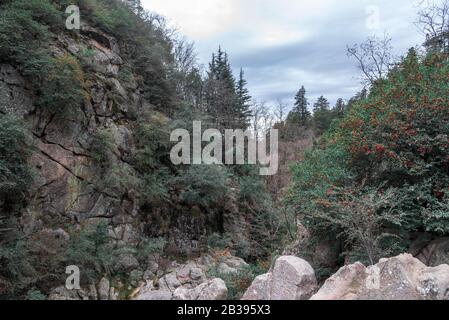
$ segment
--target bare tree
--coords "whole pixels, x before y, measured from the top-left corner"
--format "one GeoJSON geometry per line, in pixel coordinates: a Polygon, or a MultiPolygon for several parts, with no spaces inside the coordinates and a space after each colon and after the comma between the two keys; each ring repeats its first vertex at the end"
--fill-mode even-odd
{"type": "Polygon", "coordinates": [[[362,74],[362,80],[364,84],[372,84],[381,79],[385,78],[391,70],[394,64],[393,48],[391,44],[392,39],[386,34],[384,34],[383,38],[381,38],[374,36],[368,38],[364,43],[356,44],[351,47],[347,45],[347,56],[356,60],[358,67],[362,74]]]}
{"type": "Polygon", "coordinates": [[[255,102],[252,106],[252,125],[254,133],[256,140],[257,140],[270,129],[273,125],[274,119],[269,107],[265,102],[255,102]]]}
{"type": "Polygon", "coordinates": [[[421,8],[418,13],[418,17],[416,24],[419,28],[426,36],[426,41],[424,45],[428,50],[437,51],[449,52],[449,0],[421,0],[419,5],[421,8]]]}
{"type": "Polygon", "coordinates": [[[418,13],[418,17],[416,23],[420,28],[420,29],[428,38],[432,38],[437,37],[444,33],[449,32],[449,0],[421,0],[419,6],[421,8],[418,13]]]}
{"type": "Polygon", "coordinates": [[[274,115],[276,122],[280,123],[284,121],[286,117],[288,108],[288,105],[281,100],[279,99],[274,109],[274,115]]]}

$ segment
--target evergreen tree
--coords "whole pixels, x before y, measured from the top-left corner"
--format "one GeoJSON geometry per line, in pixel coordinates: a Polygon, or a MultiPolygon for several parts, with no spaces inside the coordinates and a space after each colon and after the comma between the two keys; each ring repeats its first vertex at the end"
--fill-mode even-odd
{"type": "Polygon", "coordinates": [[[334,110],[335,113],[337,117],[343,117],[346,110],[346,105],[343,99],[341,98],[339,98],[336,103],[334,110]]]}
{"type": "Polygon", "coordinates": [[[315,104],[313,109],[314,113],[319,112],[324,112],[329,111],[330,107],[330,103],[328,101],[324,96],[320,96],[315,104]]]}
{"type": "Polygon", "coordinates": [[[305,86],[302,86],[295,96],[295,106],[293,110],[294,113],[297,118],[298,122],[301,126],[306,126],[308,122],[311,115],[309,111],[308,110],[308,105],[309,105],[308,101],[306,97],[306,91],[304,87],[305,86]]]}
{"type": "Polygon", "coordinates": [[[144,11],[144,9],[141,3],[141,0],[125,0],[125,3],[130,7],[133,12],[139,16],[141,16],[144,11]]]}
{"type": "Polygon", "coordinates": [[[236,86],[236,90],[238,102],[237,111],[240,119],[240,124],[243,128],[247,128],[249,124],[252,113],[250,109],[250,105],[251,97],[247,88],[247,82],[244,78],[244,72],[242,67],[240,71],[239,79],[236,86]]]}
{"type": "Polygon", "coordinates": [[[223,129],[230,128],[245,128],[248,126],[249,118],[251,114],[249,110],[249,101],[251,98],[246,87],[246,82],[243,77],[243,72],[241,78],[236,83],[229,60],[227,53],[219,47],[218,52],[212,55],[212,60],[209,64],[209,68],[206,81],[205,88],[206,111],[211,115],[218,127],[223,129]]]}
{"type": "Polygon", "coordinates": [[[314,113],[313,117],[315,128],[319,134],[321,134],[327,130],[330,126],[331,123],[333,119],[333,115],[330,109],[330,104],[326,98],[322,96],[320,96],[314,105],[313,109],[314,113]]]}

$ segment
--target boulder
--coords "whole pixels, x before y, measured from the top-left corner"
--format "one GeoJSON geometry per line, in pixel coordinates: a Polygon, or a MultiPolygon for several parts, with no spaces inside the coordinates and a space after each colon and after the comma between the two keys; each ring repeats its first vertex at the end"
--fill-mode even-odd
{"type": "Polygon", "coordinates": [[[443,265],[434,268],[430,268],[426,266],[420,261],[409,254],[404,254],[397,257],[387,259],[383,259],[377,264],[373,266],[367,267],[360,263],[349,265],[342,268],[334,275],[326,281],[322,288],[310,299],[313,300],[444,300],[449,299],[449,265],[443,265]]]}
{"type": "Polygon", "coordinates": [[[273,268],[269,273],[260,276],[255,279],[250,287],[245,293],[242,299],[245,300],[304,300],[309,299],[311,295],[315,292],[317,285],[314,271],[310,264],[306,261],[297,257],[291,256],[281,256],[275,263],[273,268]]]}
{"type": "Polygon", "coordinates": [[[225,283],[222,279],[215,278],[196,287],[192,289],[188,289],[183,287],[180,287],[176,289],[173,295],[174,300],[227,300],[228,290],[225,283]]]}
{"type": "Polygon", "coordinates": [[[251,285],[247,290],[243,296],[241,300],[270,300],[271,296],[272,273],[267,273],[259,276],[255,278],[251,285]]]}
{"type": "Polygon", "coordinates": [[[172,300],[173,295],[170,291],[164,290],[156,290],[154,291],[148,291],[140,293],[133,299],[136,300],[157,301],[163,301],[172,300]]]}
{"type": "Polygon", "coordinates": [[[135,258],[133,254],[129,253],[122,253],[117,257],[114,268],[115,269],[117,270],[129,272],[139,267],[139,263],[137,259],[135,258]]]}
{"type": "Polygon", "coordinates": [[[99,283],[98,288],[98,295],[100,300],[107,300],[109,299],[110,287],[110,283],[108,279],[104,278],[102,278],[99,283]]]}

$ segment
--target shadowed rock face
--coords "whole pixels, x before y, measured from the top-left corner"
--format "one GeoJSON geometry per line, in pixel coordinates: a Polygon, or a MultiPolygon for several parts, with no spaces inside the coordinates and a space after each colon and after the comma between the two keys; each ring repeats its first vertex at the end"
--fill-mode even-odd
{"type": "Polygon", "coordinates": [[[449,300],[449,265],[441,265],[437,267],[427,267],[417,259],[407,253],[396,257],[388,259],[383,259],[377,264],[373,266],[367,267],[359,263],[343,267],[337,273],[327,280],[320,290],[310,299],[315,300],[449,300]]]}
{"type": "Polygon", "coordinates": [[[317,283],[314,271],[310,264],[304,260],[293,256],[281,256],[275,263],[273,269],[269,272],[256,278],[250,287],[243,296],[242,300],[307,300],[315,291],[317,287],[317,283]]]}

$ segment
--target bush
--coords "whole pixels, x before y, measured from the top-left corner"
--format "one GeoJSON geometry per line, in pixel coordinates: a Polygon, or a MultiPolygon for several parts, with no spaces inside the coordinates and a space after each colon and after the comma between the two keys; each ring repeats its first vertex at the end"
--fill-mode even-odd
{"type": "Polygon", "coordinates": [[[70,241],[66,253],[66,260],[69,265],[75,265],[79,267],[86,280],[97,280],[102,274],[111,274],[113,259],[114,249],[110,241],[106,224],[100,224],[98,225],[84,228],[79,231],[72,230],[70,234],[70,241]]]}
{"type": "Polygon", "coordinates": [[[46,296],[41,292],[38,290],[34,288],[34,289],[29,290],[25,298],[27,300],[46,300],[46,296]]]}
{"type": "Polygon", "coordinates": [[[30,79],[38,97],[37,105],[47,109],[54,113],[70,110],[80,105],[83,101],[83,87],[84,83],[83,74],[77,60],[68,54],[52,58],[50,51],[50,42],[52,35],[51,27],[62,28],[64,25],[61,12],[56,9],[48,0],[21,0],[5,2],[0,8],[0,58],[18,67],[22,74],[30,79]]]}
{"type": "Polygon", "coordinates": [[[214,205],[218,205],[221,201],[225,199],[228,189],[227,184],[229,175],[225,167],[217,165],[192,165],[187,170],[178,180],[182,187],[180,197],[183,202],[191,206],[198,205],[206,208],[214,205]]]}
{"type": "Polygon", "coordinates": [[[42,62],[40,73],[45,76],[41,77],[37,90],[39,95],[37,104],[41,107],[49,110],[53,113],[58,113],[77,114],[73,111],[82,104],[86,95],[84,88],[84,74],[76,58],[68,54],[47,59],[42,62]]]}
{"type": "Polygon", "coordinates": [[[11,208],[18,204],[25,199],[25,196],[33,177],[32,171],[27,162],[32,150],[31,142],[31,138],[26,131],[19,119],[9,115],[4,115],[0,113],[0,208],[4,206],[11,208]]]}
{"type": "Polygon", "coordinates": [[[215,249],[223,250],[230,247],[232,242],[231,237],[229,234],[212,233],[212,234],[208,236],[207,241],[208,248],[210,249],[217,250],[215,249]]]}

